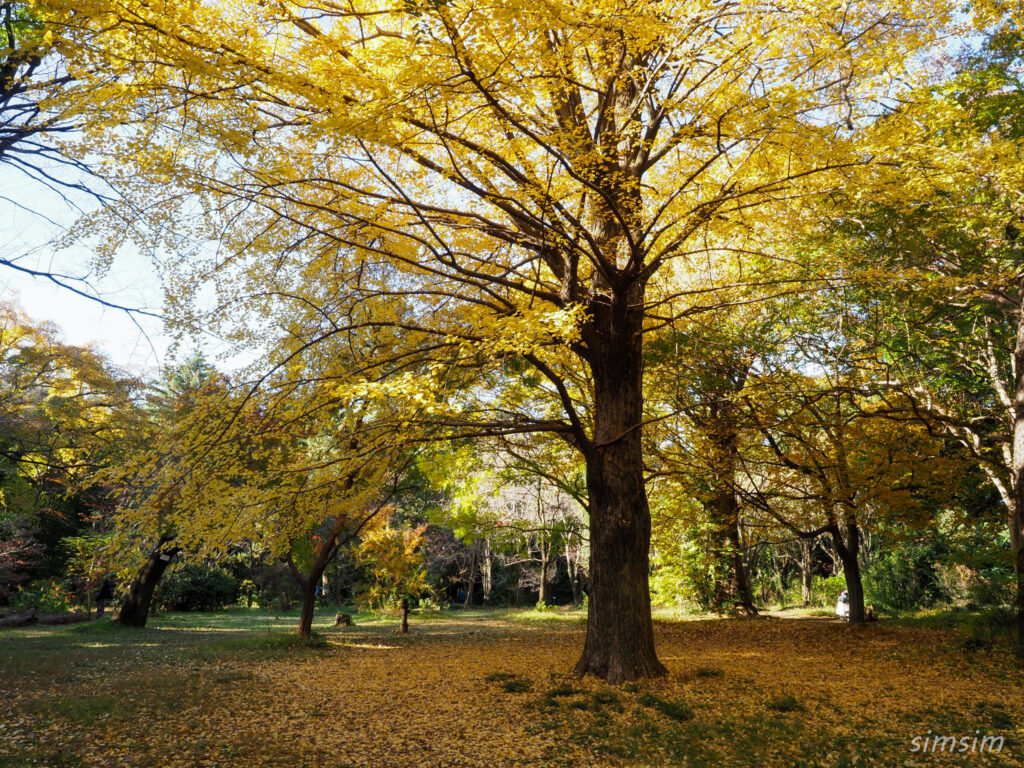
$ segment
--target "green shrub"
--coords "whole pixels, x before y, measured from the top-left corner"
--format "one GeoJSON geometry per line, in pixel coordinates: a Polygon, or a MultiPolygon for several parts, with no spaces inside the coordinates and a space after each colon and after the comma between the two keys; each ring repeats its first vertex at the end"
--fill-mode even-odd
{"type": "Polygon", "coordinates": [[[18,591],[12,603],[12,608],[19,612],[34,608],[41,613],[60,613],[73,610],[75,606],[72,593],[66,584],[52,580],[31,582],[18,591]]]}
{"type": "Polygon", "coordinates": [[[238,602],[239,583],[231,574],[219,568],[196,565],[186,565],[167,580],[160,592],[160,606],[166,610],[187,611],[212,611],[238,602]]]}
{"type": "Polygon", "coordinates": [[[263,565],[252,579],[259,589],[258,600],[258,607],[282,611],[289,611],[301,598],[301,593],[293,576],[285,564],[277,562],[263,565]]]}
{"type": "Polygon", "coordinates": [[[904,611],[930,606],[944,596],[935,566],[937,555],[935,547],[921,544],[910,544],[887,552],[873,563],[864,575],[865,599],[867,603],[895,611],[904,611]]]}
{"type": "Polygon", "coordinates": [[[840,593],[847,588],[844,576],[832,576],[827,578],[815,577],[812,581],[812,602],[816,605],[824,607],[834,607],[838,599],[840,593]]]}

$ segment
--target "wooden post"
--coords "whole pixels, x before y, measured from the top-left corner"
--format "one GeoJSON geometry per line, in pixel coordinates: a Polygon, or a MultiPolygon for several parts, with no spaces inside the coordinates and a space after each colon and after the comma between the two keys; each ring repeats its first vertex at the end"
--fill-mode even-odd
{"type": "Polygon", "coordinates": [[[408,634],[408,612],[409,608],[408,603],[408,599],[403,597],[401,604],[401,634],[408,634]]]}

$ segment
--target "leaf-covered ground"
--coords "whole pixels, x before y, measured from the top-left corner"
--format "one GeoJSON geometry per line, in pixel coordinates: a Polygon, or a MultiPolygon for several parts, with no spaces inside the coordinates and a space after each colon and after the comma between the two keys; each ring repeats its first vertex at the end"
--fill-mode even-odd
{"type": "Polygon", "coordinates": [[[1021,663],[1005,642],[992,644],[948,629],[878,623],[855,631],[828,619],[777,619],[658,622],[658,648],[671,674],[665,679],[617,688],[567,675],[581,647],[584,628],[578,620],[545,613],[530,621],[522,614],[481,612],[414,619],[410,636],[398,635],[392,621],[358,617],[354,628],[323,629],[323,647],[298,646],[284,632],[296,619],[235,610],[224,614],[161,617],[146,631],[119,630],[106,623],[8,630],[1,635],[0,766],[317,766],[685,766],[1024,766],[1024,682],[1021,663]],[[1003,736],[1001,752],[960,751],[913,751],[912,738],[1003,736]]]}

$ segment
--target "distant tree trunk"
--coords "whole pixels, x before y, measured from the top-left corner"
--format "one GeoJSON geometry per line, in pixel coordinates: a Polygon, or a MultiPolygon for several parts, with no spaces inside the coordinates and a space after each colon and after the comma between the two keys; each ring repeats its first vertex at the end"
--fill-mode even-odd
{"type": "Polygon", "coordinates": [[[484,547],[483,566],[481,572],[481,576],[483,595],[483,604],[488,607],[492,601],[493,578],[494,554],[489,537],[484,539],[484,547]]]}
{"type": "Polygon", "coordinates": [[[403,597],[401,601],[401,621],[400,630],[402,634],[408,634],[409,628],[408,624],[409,602],[407,597],[403,597]]]}
{"type": "Polygon", "coordinates": [[[739,529],[739,505],[735,490],[731,484],[720,488],[708,509],[716,525],[711,548],[715,578],[714,609],[721,613],[737,611],[750,615],[757,615],[748,576],[739,529]]]}
{"type": "Polygon", "coordinates": [[[463,607],[467,608],[471,607],[472,603],[473,590],[475,585],[477,573],[477,556],[475,550],[470,553],[469,573],[466,584],[466,592],[463,607]]]}
{"type": "Polygon", "coordinates": [[[161,540],[161,542],[151,554],[130,587],[129,591],[122,604],[117,621],[121,625],[141,628],[146,626],[154,592],[171,561],[181,550],[177,547],[165,548],[170,539],[161,540]]]}
{"type": "Polygon", "coordinates": [[[551,547],[546,533],[542,531],[538,534],[540,561],[540,574],[539,583],[538,606],[542,606],[546,605],[548,600],[547,591],[547,573],[549,564],[551,547]]]}
{"type": "Polygon", "coordinates": [[[757,615],[744,558],[739,525],[740,506],[736,488],[736,479],[739,451],[738,406],[733,397],[744,387],[749,367],[743,360],[726,360],[722,365],[709,367],[710,381],[715,383],[710,389],[702,427],[707,433],[713,447],[711,457],[714,486],[714,495],[707,507],[715,527],[715,540],[712,548],[716,578],[714,598],[716,611],[722,612],[738,610],[749,615],[757,615]]]}
{"type": "MultiPolygon", "coordinates": [[[[353,538],[362,526],[357,526],[352,530],[347,530],[345,519],[340,519],[335,521],[323,535],[318,548],[315,552],[316,557],[307,575],[303,575],[298,569],[290,553],[284,558],[294,579],[300,587],[303,602],[297,634],[302,637],[309,637],[312,632],[312,625],[315,613],[317,587],[321,582],[326,569],[336,557],[342,546],[353,538]]],[[[368,521],[373,515],[369,515],[363,522],[368,521]]]]}
{"type": "Polygon", "coordinates": [[[728,531],[728,539],[732,553],[732,576],[730,587],[732,598],[737,608],[744,613],[750,616],[757,616],[757,610],[754,603],[750,581],[744,555],[744,549],[741,538],[737,510],[737,519],[728,531]]]}
{"type": "Polygon", "coordinates": [[[801,593],[803,605],[806,607],[810,605],[812,594],[811,594],[813,562],[812,555],[814,542],[813,538],[800,537],[799,541],[801,556],[800,562],[801,576],[801,593]]]}
{"type": "Polygon", "coordinates": [[[635,285],[631,290],[613,292],[589,302],[590,319],[581,330],[594,387],[593,440],[584,446],[590,525],[590,553],[588,619],[584,649],[575,669],[576,675],[593,675],[613,684],[666,674],[655,650],[648,575],[651,520],[645,485],[641,430],[643,401],[642,386],[642,285],[635,285]]]}
{"type": "Polygon", "coordinates": [[[849,600],[849,623],[853,625],[865,624],[865,607],[864,592],[858,559],[860,534],[858,525],[853,522],[848,522],[844,525],[845,531],[845,538],[839,523],[834,523],[829,528],[829,532],[842,562],[849,600]]]}
{"type": "Polygon", "coordinates": [[[303,637],[310,637],[312,630],[312,625],[315,613],[316,597],[316,592],[319,579],[318,575],[311,574],[308,578],[298,580],[302,594],[302,608],[297,633],[303,637]]]}
{"type": "Polygon", "coordinates": [[[580,594],[579,571],[578,565],[569,547],[565,547],[565,553],[567,570],[572,591],[572,596],[573,606],[578,606],[580,603],[580,594]]]}

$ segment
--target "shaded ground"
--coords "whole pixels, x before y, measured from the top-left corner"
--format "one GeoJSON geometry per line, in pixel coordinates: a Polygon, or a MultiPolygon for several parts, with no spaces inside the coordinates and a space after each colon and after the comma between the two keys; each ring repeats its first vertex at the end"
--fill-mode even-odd
{"type": "Polygon", "coordinates": [[[1024,766],[1024,682],[1019,661],[1005,644],[980,642],[949,629],[881,623],[853,630],[838,622],[761,619],[658,622],[658,649],[670,677],[620,689],[566,676],[582,646],[583,624],[559,614],[468,613],[449,618],[414,618],[410,636],[397,635],[394,622],[357,617],[356,627],[336,630],[323,626],[324,648],[297,646],[281,632],[295,625],[295,618],[234,610],[226,614],[166,616],[144,631],[121,630],[106,623],[12,630],[0,634],[0,766],[317,766],[696,766],[1024,766]],[[935,735],[969,737],[964,752],[911,750],[935,735]],[[1001,752],[980,752],[973,737],[1004,738],[1001,752]]]}

